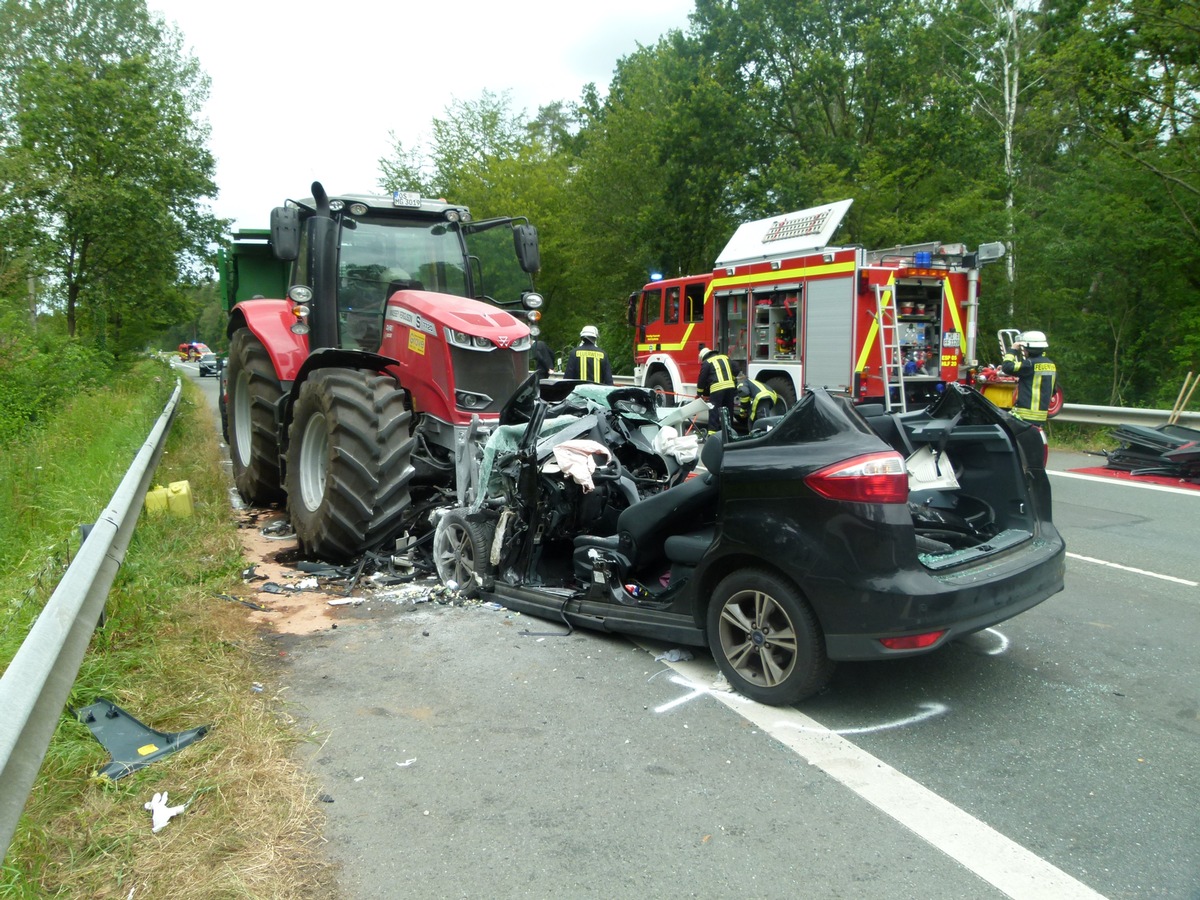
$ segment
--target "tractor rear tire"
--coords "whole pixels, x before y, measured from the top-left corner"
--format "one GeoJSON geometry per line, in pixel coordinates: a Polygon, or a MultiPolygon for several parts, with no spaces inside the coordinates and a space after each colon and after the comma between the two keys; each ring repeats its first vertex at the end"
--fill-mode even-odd
{"type": "Polygon", "coordinates": [[[236,330],[231,341],[228,363],[227,393],[227,427],[234,482],[242,498],[251,505],[267,505],[284,499],[279,466],[279,442],[276,427],[276,408],[283,395],[283,390],[269,355],[261,342],[246,327],[236,330]]]}
{"type": "Polygon", "coordinates": [[[316,372],[300,387],[290,428],[287,473],[288,508],[292,525],[303,553],[335,563],[348,562],[383,541],[398,523],[410,504],[409,486],[413,473],[411,462],[412,438],[407,427],[410,418],[403,392],[390,377],[355,370],[329,369],[316,372]]]}

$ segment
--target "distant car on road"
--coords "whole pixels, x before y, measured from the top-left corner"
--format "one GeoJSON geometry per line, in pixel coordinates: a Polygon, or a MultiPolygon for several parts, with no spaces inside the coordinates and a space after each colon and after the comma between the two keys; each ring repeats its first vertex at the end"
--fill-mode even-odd
{"type": "Polygon", "coordinates": [[[200,356],[198,367],[200,377],[211,375],[215,377],[219,374],[219,362],[215,353],[205,353],[200,356]]]}

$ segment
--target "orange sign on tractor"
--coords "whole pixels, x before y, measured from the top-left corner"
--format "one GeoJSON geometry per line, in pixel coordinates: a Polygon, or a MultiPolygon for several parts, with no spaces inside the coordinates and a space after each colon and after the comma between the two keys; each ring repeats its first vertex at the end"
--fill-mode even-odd
{"type": "Polygon", "coordinates": [[[1003,244],[990,242],[969,253],[965,245],[933,242],[876,250],[829,244],[853,201],[843,201],[741,225],[721,253],[711,273],[652,281],[630,297],[630,320],[634,327],[635,383],[671,395],[693,395],[700,367],[698,353],[701,344],[720,349],[752,377],[776,391],[789,405],[811,385],[849,392],[860,402],[878,401],[891,409],[928,402],[939,394],[946,382],[965,381],[974,362],[980,266],[1003,256],[1003,244]]]}

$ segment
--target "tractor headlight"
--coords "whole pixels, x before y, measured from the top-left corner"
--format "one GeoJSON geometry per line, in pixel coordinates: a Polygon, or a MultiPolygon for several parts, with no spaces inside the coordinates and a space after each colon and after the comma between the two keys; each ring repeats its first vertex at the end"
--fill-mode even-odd
{"type": "Polygon", "coordinates": [[[494,343],[488,337],[476,336],[454,329],[446,328],[445,332],[447,343],[465,349],[480,351],[490,351],[496,348],[494,343]]]}
{"type": "Polygon", "coordinates": [[[456,403],[459,408],[470,410],[475,410],[482,409],[491,404],[492,398],[484,394],[461,390],[455,392],[456,403]]]}

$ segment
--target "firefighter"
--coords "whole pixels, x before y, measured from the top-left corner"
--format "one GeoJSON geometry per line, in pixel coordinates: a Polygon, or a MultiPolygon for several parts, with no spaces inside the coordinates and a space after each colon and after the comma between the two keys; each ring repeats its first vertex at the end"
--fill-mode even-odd
{"type": "Polygon", "coordinates": [[[565,368],[564,377],[568,380],[580,380],[609,385],[614,384],[609,362],[606,353],[597,346],[598,330],[594,325],[586,325],[580,332],[580,345],[569,354],[565,368]]]}
{"type": "Polygon", "coordinates": [[[752,379],[746,373],[737,388],[738,407],[736,415],[737,421],[747,431],[751,430],[758,419],[775,415],[778,401],[778,396],[776,392],[759,381],[752,379]]]}
{"type": "Polygon", "coordinates": [[[715,422],[719,422],[722,408],[728,410],[731,421],[735,419],[737,411],[737,384],[735,380],[731,361],[727,355],[715,351],[701,344],[699,352],[701,368],[697,383],[697,391],[700,397],[710,403],[715,416],[715,422]]]}
{"type": "Polygon", "coordinates": [[[1055,388],[1057,373],[1055,363],[1043,354],[1049,344],[1045,334],[1035,329],[1021,333],[1009,352],[1005,354],[1001,366],[1003,373],[1018,377],[1017,394],[1012,413],[1022,420],[1037,424],[1046,423],[1048,415],[1048,410],[1055,388]]]}

